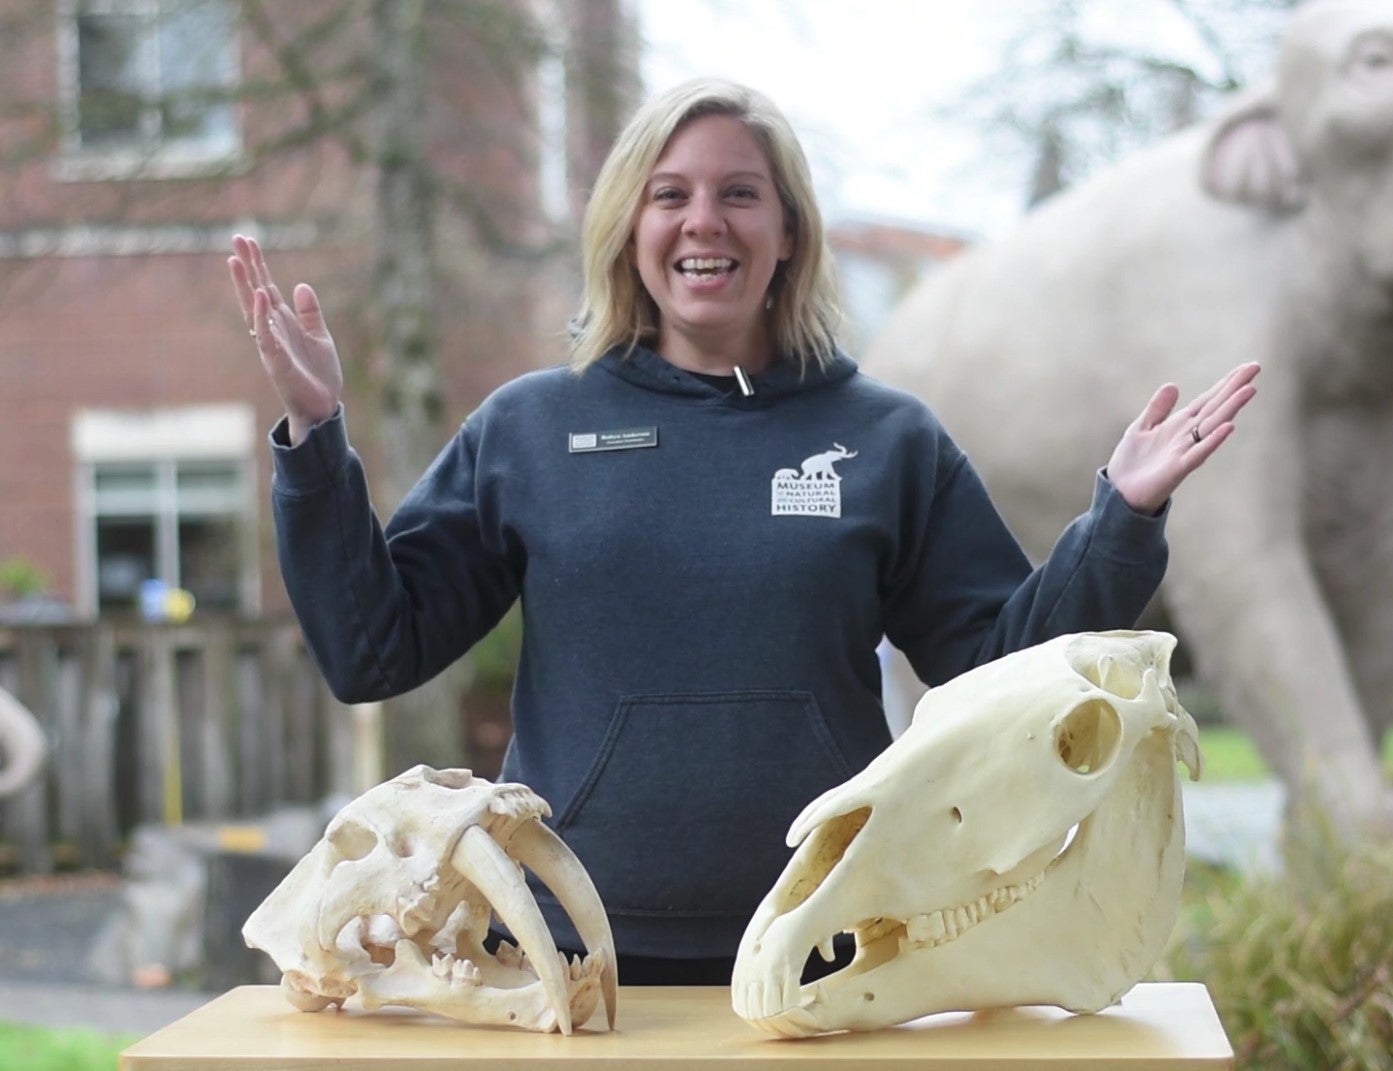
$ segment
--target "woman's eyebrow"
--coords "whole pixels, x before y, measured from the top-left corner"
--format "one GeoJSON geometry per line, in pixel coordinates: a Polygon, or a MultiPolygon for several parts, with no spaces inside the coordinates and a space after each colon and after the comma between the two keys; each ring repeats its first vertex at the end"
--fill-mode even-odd
{"type": "MultiPolygon", "coordinates": [[[[741,180],[748,180],[753,179],[768,182],[772,181],[768,174],[757,170],[741,170],[722,175],[722,181],[741,180]]],[[[656,172],[650,176],[649,182],[668,181],[679,181],[689,178],[686,173],[669,171],[667,172],[656,172]]]]}

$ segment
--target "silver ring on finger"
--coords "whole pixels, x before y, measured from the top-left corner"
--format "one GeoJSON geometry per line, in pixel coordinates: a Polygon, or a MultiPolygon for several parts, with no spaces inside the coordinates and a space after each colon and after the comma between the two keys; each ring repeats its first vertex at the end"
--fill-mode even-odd
{"type": "Polygon", "coordinates": [[[1200,426],[1197,422],[1190,430],[1190,432],[1192,439],[1195,444],[1199,444],[1202,440],[1203,436],[1200,430],[1200,426]]]}

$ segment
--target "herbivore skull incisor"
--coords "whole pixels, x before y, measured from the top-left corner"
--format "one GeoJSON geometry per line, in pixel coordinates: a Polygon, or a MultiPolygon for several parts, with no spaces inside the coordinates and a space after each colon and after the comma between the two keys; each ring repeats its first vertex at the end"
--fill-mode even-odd
{"type": "Polygon", "coordinates": [[[1114,632],[1065,636],[987,664],[927,693],[906,732],[860,774],[812,802],[793,823],[787,840],[798,850],[747,926],[732,978],[735,1012],[766,1031],[788,1036],[883,1027],[941,1011],[1038,1004],[1091,1013],[1115,1003],[1151,967],[1173,928],[1184,869],[1184,836],[1177,757],[1197,779],[1200,763],[1195,722],[1179,703],[1168,671],[1175,638],[1165,633],[1114,632]],[[853,932],[858,949],[851,965],[815,983],[800,985],[803,964],[813,948],[830,961],[833,936],[853,932]]]}
{"type": "Polygon", "coordinates": [[[282,972],[282,990],[295,1007],[314,1012],[358,993],[366,1009],[399,1004],[473,1024],[497,1024],[569,1034],[589,1018],[603,996],[611,1030],[615,1023],[617,986],[615,951],[608,921],[589,875],[563,842],[539,820],[551,812],[545,801],[521,784],[493,784],[464,769],[439,770],[418,766],[350,801],[331,821],[324,836],[248,919],[242,931],[248,945],[268,952],[282,972]],[[588,953],[569,962],[558,951],[523,877],[523,864],[549,887],[572,919],[588,953]],[[519,941],[516,947],[504,941],[493,956],[483,948],[492,912],[519,941]]]}

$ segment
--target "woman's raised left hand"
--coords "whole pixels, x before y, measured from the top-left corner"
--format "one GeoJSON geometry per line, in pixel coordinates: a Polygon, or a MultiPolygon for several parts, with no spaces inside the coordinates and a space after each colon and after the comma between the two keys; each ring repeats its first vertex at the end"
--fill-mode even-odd
{"type": "Polygon", "coordinates": [[[1153,514],[1158,512],[1186,477],[1212,456],[1234,431],[1234,418],[1257,393],[1253,381],[1261,367],[1255,362],[1240,365],[1184,407],[1176,409],[1180,390],[1172,383],[1159,388],[1138,418],[1128,426],[1105,468],[1108,478],[1131,508],[1140,513],[1153,514]]]}

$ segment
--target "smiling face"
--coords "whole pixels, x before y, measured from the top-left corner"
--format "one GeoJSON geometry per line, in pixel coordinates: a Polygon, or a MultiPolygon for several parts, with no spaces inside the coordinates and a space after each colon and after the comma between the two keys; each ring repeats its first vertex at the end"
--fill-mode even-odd
{"type": "Polygon", "coordinates": [[[793,242],[767,157],[753,133],[737,117],[709,114],[686,123],[669,139],[644,189],[630,245],[631,260],[659,311],[658,352],[675,365],[697,371],[728,372],[735,363],[757,372],[774,356],[765,310],[766,295],[777,264],[792,257],[793,242]]]}

